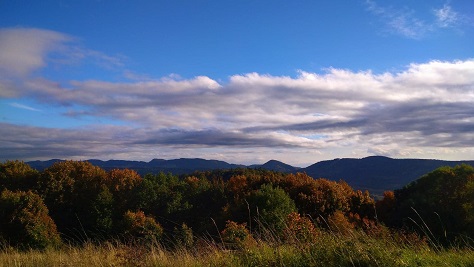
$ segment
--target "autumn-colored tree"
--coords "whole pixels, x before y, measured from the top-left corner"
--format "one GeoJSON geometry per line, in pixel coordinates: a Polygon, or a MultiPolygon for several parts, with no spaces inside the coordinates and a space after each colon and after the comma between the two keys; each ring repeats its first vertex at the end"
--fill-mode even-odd
{"type": "Polygon", "coordinates": [[[308,217],[302,217],[298,212],[293,212],[288,215],[286,222],[286,226],[284,230],[284,237],[286,241],[291,243],[295,243],[299,245],[309,244],[315,242],[319,234],[319,230],[315,226],[308,217]]]}
{"type": "Polygon", "coordinates": [[[237,169],[239,170],[228,171],[227,175],[231,175],[230,176],[226,184],[226,189],[229,194],[229,198],[240,198],[243,196],[247,195],[252,191],[257,190],[264,184],[272,184],[278,187],[285,187],[280,184],[284,178],[285,174],[261,169],[237,169]]]}
{"type": "Polygon", "coordinates": [[[250,232],[247,228],[245,223],[238,223],[231,220],[227,221],[225,229],[221,233],[222,240],[227,247],[234,249],[243,249],[247,248],[256,244],[256,242],[250,232]]]}
{"type": "Polygon", "coordinates": [[[394,220],[393,216],[395,215],[396,201],[395,195],[393,191],[385,191],[382,199],[377,201],[376,204],[377,218],[381,221],[386,223],[389,225],[394,225],[394,220]]]}
{"type": "Polygon", "coordinates": [[[61,241],[54,222],[48,214],[48,210],[40,196],[30,191],[26,192],[22,191],[13,192],[8,190],[3,190],[0,195],[0,239],[12,246],[24,249],[34,248],[35,249],[42,249],[53,246],[59,245],[61,241]]]}
{"type": "Polygon", "coordinates": [[[340,211],[345,212],[349,210],[350,206],[350,201],[352,194],[352,189],[345,183],[339,183],[325,179],[317,179],[315,180],[307,180],[303,183],[297,184],[291,189],[290,193],[296,204],[300,213],[309,215],[316,220],[320,218],[326,219],[336,211],[340,211]]]}
{"type": "Polygon", "coordinates": [[[22,191],[35,190],[39,172],[33,169],[27,164],[22,161],[15,160],[17,161],[7,161],[3,163],[0,163],[0,190],[7,189],[13,191],[21,190],[22,191]]]}
{"type": "Polygon", "coordinates": [[[353,230],[355,226],[348,219],[345,215],[345,214],[338,210],[331,214],[328,218],[326,222],[328,227],[330,231],[337,233],[344,234],[349,234],[353,230]]]}
{"type": "Polygon", "coordinates": [[[114,201],[115,217],[117,218],[123,214],[128,210],[132,210],[138,208],[137,191],[139,186],[143,180],[139,174],[136,171],[128,169],[113,169],[107,173],[106,177],[104,181],[113,197],[114,201]]]}
{"type": "Polygon", "coordinates": [[[359,190],[354,191],[350,199],[349,216],[350,217],[359,222],[355,224],[363,228],[370,225],[375,225],[377,217],[376,212],[375,201],[370,195],[368,191],[366,191],[363,193],[359,190]]]}
{"type": "Polygon", "coordinates": [[[125,239],[133,241],[138,241],[141,243],[150,243],[159,241],[161,238],[163,233],[163,229],[159,223],[157,223],[153,217],[145,215],[144,211],[131,212],[133,211],[127,211],[123,217],[123,235],[125,239]]]}
{"type": "Polygon", "coordinates": [[[247,177],[243,175],[235,175],[230,178],[226,184],[226,189],[231,195],[230,197],[236,200],[237,200],[243,196],[244,196],[251,190],[247,181],[247,177]]]}
{"type": "MultiPolygon", "coordinates": [[[[101,198],[100,194],[104,191],[104,185],[106,177],[106,172],[102,169],[84,161],[63,161],[54,164],[42,172],[38,182],[38,192],[43,197],[52,217],[56,223],[60,232],[69,234],[67,236],[74,236],[85,233],[86,234],[98,231],[101,227],[96,224],[103,219],[99,218],[107,211],[95,211],[94,208],[106,207],[101,204],[97,205],[101,198]]],[[[80,239],[86,239],[88,236],[81,236],[80,239]]],[[[110,206],[111,202],[106,205],[110,206]]]]}

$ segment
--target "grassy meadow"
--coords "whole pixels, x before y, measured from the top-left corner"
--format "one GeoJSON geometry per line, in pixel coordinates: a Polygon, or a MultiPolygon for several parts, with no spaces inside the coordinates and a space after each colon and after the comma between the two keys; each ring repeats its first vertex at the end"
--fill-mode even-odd
{"type": "Polygon", "coordinates": [[[372,236],[360,231],[352,231],[348,233],[339,233],[322,231],[311,242],[299,241],[294,235],[292,239],[283,240],[269,232],[265,235],[236,248],[233,244],[219,243],[205,239],[198,239],[192,247],[181,246],[170,249],[163,246],[159,243],[143,246],[137,243],[127,245],[119,242],[113,243],[107,242],[99,244],[87,243],[80,245],[64,245],[59,248],[50,248],[46,250],[30,250],[22,251],[11,248],[3,248],[0,253],[0,266],[175,266],[326,266],[474,266],[474,251],[472,247],[452,248],[436,247],[422,239],[389,235],[384,238],[372,236]]]}

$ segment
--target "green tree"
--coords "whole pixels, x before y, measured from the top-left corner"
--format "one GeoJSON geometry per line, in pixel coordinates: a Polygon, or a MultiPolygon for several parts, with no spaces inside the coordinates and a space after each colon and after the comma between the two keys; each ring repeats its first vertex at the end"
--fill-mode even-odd
{"type": "Polygon", "coordinates": [[[185,223],[182,223],[180,227],[175,227],[173,231],[174,245],[178,248],[182,247],[185,248],[190,248],[193,246],[194,242],[194,235],[192,229],[188,227],[185,223]]]}
{"type": "Polygon", "coordinates": [[[187,223],[185,224],[198,222],[199,218],[193,218],[188,221],[184,220],[189,216],[189,209],[193,206],[186,200],[186,191],[187,189],[186,182],[171,174],[160,173],[155,175],[151,174],[146,175],[136,189],[136,208],[142,210],[147,214],[151,215],[158,219],[160,223],[167,231],[171,232],[176,225],[185,222],[187,223]]]}
{"type": "Polygon", "coordinates": [[[286,220],[289,214],[296,211],[295,203],[283,189],[274,187],[270,184],[263,184],[259,190],[253,192],[249,195],[248,200],[253,217],[257,219],[257,223],[261,223],[265,226],[280,232],[285,226],[286,220]]]}
{"type": "Polygon", "coordinates": [[[217,180],[210,181],[206,178],[199,178],[192,176],[185,178],[185,185],[183,195],[186,203],[189,203],[189,209],[181,213],[182,214],[181,218],[191,227],[196,230],[197,233],[213,233],[215,229],[214,223],[216,223],[219,229],[223,227],[226,219],[223,216],[223,209],[227,202],[224,190],[224,185],[221,180],[217,180]]]}
{"type": "Polygon", "coordinates": [[[400,227],[404,225],[420,230],[426,234],[431,238],[446,244],[450,243],[458,237],[463,236],[467,236],[472,239],[474,235],[474,167],[467,165],[461,165],[454,167],[443,167],[435,170],[427,174],[400,190],[395,191],[396,206],[393,210],[394,215],[389,216],[389,218],[401,218],[397,220],[388,223],[400,227]]]}
{"type": "Polygon", "coordinates": [[[90,215],[94,226],[97,231],[97,234],[101,237],[107,236],[113,233],[114,222],[113,218],[114,208],[114,199],[112,194],[106,186],[102,186],[102,188],[95,198],[91,204],[91,213],[90,215]]]}

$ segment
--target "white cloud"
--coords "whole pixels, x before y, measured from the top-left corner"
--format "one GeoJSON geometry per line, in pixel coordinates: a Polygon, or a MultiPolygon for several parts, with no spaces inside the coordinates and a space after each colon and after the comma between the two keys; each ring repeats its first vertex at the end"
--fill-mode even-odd
{"type": "Polygon", "coordinates": [[[60,47],[63,43],[71,41],[71,37],[57,32],[47,30],[26,28],[9,28],[5,29],[0,29],[0,72],[7,73],[18,76],[25,76],[32,72],[45,66],[45,60],[47,53],[60,47]]]}
{"type": "Polygon", "coordinates": [[[91,156],[102,153],[112,155],[125,148],[136,153],[148,151],[145,147],[153,146],[174,148],[193,147],[198,151],[207,148],[227,147],[235,150],[254,148],[258,150],[273,148],[294,149],[303,153],[311,150],[315,153],[322,153],[343,148],[395,156],[404,155],[414,155],[427,148],[442,147],[450,151],[471,148],[474,135],[474,59],[447,62],[435,61],[409,65],[406,70],[398,73],[375,74],[370,71],[355,72],[333,68],[322,74],[300,71],[297,77],[263,75],[256,73],[232,76],[228,83],[220,84],[208,77],[174,80],[168,77],[161,80],[141,82],[119,83],[97,81],[71,82],[70,88],[63,88],[51,81],[35,80],[22,89],[24,95],[50,104],[75,105],[81,106],[81,110],[73,111],[68,115],[112,118],[136,124],[137,128],[115,126],[111,133],[105,134],[106,128],[78,132],[66,130],[57,134],[47,134],[48,138],[39,136],[24,138],[24,133],[16,135],[15,131],[25,131],[20,127],[10,127],[12,143],[26,145],[29,150],[38,146],[50,151],[50,142],[71,144],[60,149],[72,154],[75,148],[91,156]],[[68,139],[85,141],[79,144],[68,139]],[[111,148],[110,140],[116,145],[111,148]],[[32,143],[26,139],[38,140],[32,143]]]}
{"type": "MultiPolygon", "coordinates": [[[[381,153],[391,156],[410,155],[423,157],[437,151],[450,158],[458,152],[459,157],[474,158],[472,143],[474,134],[474,59],[451,61],[434,61],[410,64],[404,71],[376,74],[369,70],[356,72],[344,69],[328,68],[322,73],[299,71],[296,77],[267,75],[252,73],[231,76],[227,82],[218,82],[209,77],[200,76],[189,79],[173,76],[156,79],[134,75],[135,80],[128,82],[113,82],[97,80],[77,81],[62,84],[30,73],[45,67],[49,52],[56,51],[53,47],[62,46],[62,51],[69,51],[77,45],[67,45],[70,39],[58,33],[32,30],[28,36],[42,40],[30,42],[44,44],[42,49],[30,49],[27,59],[11,63],[16,65],[10,73],[2,70],[0,78],[0,96],[4,98],[21,98],[14,107],[27,109],[31,107],[18,104],[22,98],[35,101],[44,107],[67,106],[69,110],[63,115],[76,119],[84,116],[123,122],[122,126],[101,125],[75,129],[54,129],[24,126],[3,123],[0,128],[0,143],[3,158],[30,159],[40,157],[102,157],[115,158],[127,155],[148,159],[156,156],[156,149],[166,151],[168,156],[178,155],[178,150],[197,156],[207,153],[232,153],[255,159],[258,153],[275,153],[281,156],[290,155],[289,163],[312,162],[304,157],[324,158],[381,153]]],[[[102,58],[81,48],[75,58],[89,57],[102,58]]],[[[9,42],[1,42],[0,47],[11,49],[9,42]]],[[[119,65],[120,61],[108,60],[113,65],[119,65]]],[[[1,55],[9,60],[9,55],[1,55]]]]}
{"type": "Polygon", "coordinates": [[[101,52],[81,47],[78,39],[68,35],[50,30],[31,28],[4,28],[0,30],[0,75],[6,75],[18,77],[26,77],[38,70],[43,68],[49,63],[64,65],[78,64],[85,61],[104,68],[111,69],[118,67],[122,67],[124,58],[119,56],[113,56],[107,55],[101,52]]]}

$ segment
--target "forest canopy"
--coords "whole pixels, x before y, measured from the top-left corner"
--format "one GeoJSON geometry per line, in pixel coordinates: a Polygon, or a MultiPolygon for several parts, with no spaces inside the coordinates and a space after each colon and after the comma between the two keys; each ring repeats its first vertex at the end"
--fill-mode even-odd
{"type": "Polygon", "coordinates": [[[88,162],[80,161],[66,161],[58,162],[40,172],[20,161],[7,161],[0,164],[0,242],[20,248],[45,248],[65,242],[79,243],[94,240],[113,240],[151,242],[161,242],[167,246],[192,245],[197,236],[226,240],[234,245],[251,241],[253,237],[270,230],[284,239],[290,236],[299,236],[299,240],[314,240],[320,231],[330,231],[342,234],[352,230],[358,230],[375,235],[383,235],[391,231],[409,231],[419,236],[420,240],[429,239],[439,244],[449,245],[460,240],[471,242],[474,235],[474,169],[467,165],[440,168],[395,192],[385,192],[384,198],[377,201],[367,192],[353,190],[346,182],[312,178],[304,173],[288,174],[259,169],[238,169],[201,172],[178,176],[164,173],[148,174],[142,177],[132,169],[115,169],[106,171],[88,162]]]}

